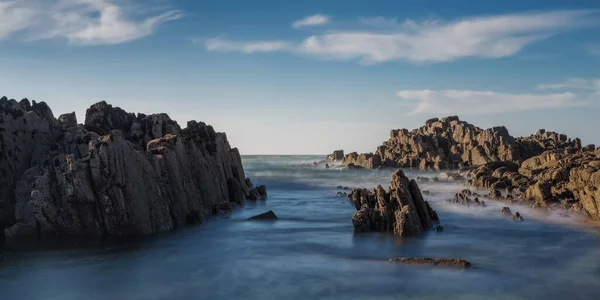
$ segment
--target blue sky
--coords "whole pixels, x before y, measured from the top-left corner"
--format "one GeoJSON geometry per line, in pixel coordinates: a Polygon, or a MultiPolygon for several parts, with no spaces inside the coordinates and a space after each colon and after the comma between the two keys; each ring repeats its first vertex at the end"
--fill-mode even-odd
{"type": "Polygon", "coordinates": [[[484,128],[504,124],[513,135],[528,135],[542,128],[580,137],[584,143],[600,144],[600,121],[597,117],[600,110],[600,2],[595,1],[390,1],[321,1],[83,0],[0,0],[0,95],[18,99],[26,98],[48,102],[56,115],[74,110],[82,123],[87,106],[102,100],[135,112],[166,112],[183,126],[190,119],[204,121],[227,133],[231,144],[245,154],[324,154],[336,149],[364,152],[372,151],[388,137],[391,128],[418,128],[427,118],[453,115],[484,128]]]}

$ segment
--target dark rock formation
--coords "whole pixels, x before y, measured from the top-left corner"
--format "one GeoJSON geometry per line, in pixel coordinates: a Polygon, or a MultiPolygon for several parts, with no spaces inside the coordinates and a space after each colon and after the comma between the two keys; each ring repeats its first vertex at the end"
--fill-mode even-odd
{"type": "Polygon", "coordinates": [[[342,150],[337,150],[332,153],[333,154],[328,155],[325,159],[326,162],[341,162],[344,158],[344,151],[342,150]]]}
{"type": "Polygon", "coordinates": [[[423,198],[417,184],[414,180],[409,180],[404,174],[402,170],[398,170],[392,175],[391,187],[387,193],[380,185],[371,192],[365,189],[353,189],[350,196],[357,210],[352,219],[353,225],[356,232],[367,232],[371,231],[390,232],[400,236],[410,236],[419,235],[432,228],[434,221],[439,221],[437,215],[423,198]]]}
{"type": "Polygon", "coordinates": [[[415,264],[436,266],[443,267],[457,268],[466,269],[471,267],[471,263],[465,260],[461,259],[431,258],[393,258],[389,261],[393,263],[415,264]]]}
{"type": "MultiPolygon", "coordinates": [[[[186,224],[199,222],[213,211],[230,210],[250,195],[251,188],[245,176],[238,150],[230,147],[225,134],[215,132],[212,127],[200,122],[190,121],[183,130],[165,114],[148,115],[128,113],[103,102],[92,105],[87,111],[85,125],[78,125],[74,114],[65,114],[56,119],[46,103],[9,100],[4,97],[0,101],[0,221],[7,239],[22,236],[96,236],[146,234],[169,231],[186,224]]],[[[266,189],[259,187],[257,194],[266,196],[266,189]]]]}
{"type": "Polygon", "coordinates": [[[581,142],[578,138],[572,140],[565,135],[541,130],[535,134],[528,137],[513,138],[504,126],[490,128],[485,130],[460,120],[455,116],[440,119],[436,118],[427,120],[424,126],[410,131],[406,129],[391,130],[390,139],[377,148],[375,153],[362,154],[352,153],[346,155],[342,163],[346,165],[351,163],[365,168],[396,167],[419,169],[433,169],[437,170],[446,169],[454,169],[480,165],[491,162],[502,161],[511,161],[517,164],[528,158],[538,155],[547,150],[551,149],[568,148],[574,151],[582,151],[581,142]]]}
{"type": "Polygon", "coordinates": [[[272,210],[269,210],[269,211],[252,217],[248,218],[247,221],[252,220],[277,220],[278,218],[272,210]]]}

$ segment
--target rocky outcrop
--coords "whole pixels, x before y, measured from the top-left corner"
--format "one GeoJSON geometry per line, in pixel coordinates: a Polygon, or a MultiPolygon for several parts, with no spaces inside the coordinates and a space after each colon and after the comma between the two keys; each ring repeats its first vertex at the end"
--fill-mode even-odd
{"type": "Polygon", "coordinates": [[[128,113],[103,102],[92,105],[87,111],[84,125],[78,124],[74,113],[62,115],[56,120],[46,103],[29,102],[26,98],[20,102],[4,98],[0,100],[0,205],[0,223],[7,239],[24,236],[101,236],[158,233],[172,230],[189,223],[198,223],[212,212],[231,209],[241,202],[253,192],[266,197],[266,188],[252,189],[250,180],[246,179],[238,150],[230,147],[225,134],[215,132],[212,127],[200,122],[190,121],[183,129],[166,114],[148,115],[128,113]]]}
{"type": "Polygon", "coordinates": [[[344,158],[344,151],[342,150],[336,150],[331,154],[327,156],[326,155],[325,161],[328,162],[341,162],[344,158]]]}
{"type": "Polygon", "coordinates": [[[400,236],[412,236],[419,235],[432,228],[434,223],[439,221],[438,216],[424,199],[416,182],[407,178],[402,170],[396,170],[392,176],[391,185],[387,193],[379,184],[372,192],[366,189],[353,189],[350,197],[357,210],[352,219],[353,225],[356,232],[368,232],[373,231],[386,232],[390,232],[400,236]]]}
{"type": "Polygon", "coordinates": [[[503,196],[499,200],[511,200],[527,202],[536,207],[560,207],[577,211],[585,214],[596,220],[600,220],[600,156],[597,151],[578,151],[574,152],[572,147],[562,149],[550,150],[526,160],[519,166],[509,163],[490,163],[469,171],[464,174],[470,178],[469,183],[474,186],[497,191],[504,191],[503,196]]]}
{"type": "Polygon", "coordinates": [[[508,161],[519,163],[531,157],[538,155],[547,150],[568,148],[575,152],[582,150],[580,139],[570,139],[566,135],[542,130],[528,137],[513,138],[504,126],[482,129],[459,119],[456,115],[440,119],[436,118],[426,121],[424,126],[413,130],[399,129],[391,131],[389,140],[383,143],[374,153],[364,154],[351,153],[345,156],[342,164],[355,164],[364,168],[395,167],[429,170],[455,169],[470,166],[477,166],[491,162],[508,161]]]}

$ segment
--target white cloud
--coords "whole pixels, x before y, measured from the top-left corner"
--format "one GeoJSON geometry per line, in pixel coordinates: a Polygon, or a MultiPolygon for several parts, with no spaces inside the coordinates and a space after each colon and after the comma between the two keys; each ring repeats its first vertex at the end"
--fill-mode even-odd
{"type": "MultiPolygon", "coordinates": [[[[372,64],[398,60],[414,62],[427,62],[431,63],[452,61],[471,57],[492,59],[513,56],[529,45],[570,30],[598,24],[598,10],[580,10],[578,11],[564,11],[542,12],[475,17],[445,22],[441,20],[429,20],[422,22],[407,20],[399,23],[396,19],[380,17],[358,19],[363,28],[327,31],[307,37],[299,42],[283,42],[288,46],[278,49],[314,57],[333,60],[356,60],[365,64],[372,64]]],[[[320,19],[311,17],[293,23],[297,26],[304,24],[315,24],[325,22],[327,18],[320,19]]]]}
{"type": "Polygon", "coordinates": [[[212,38],[204,41],[204,45],[208,51],[237,52],[248,53],[273,52],[285,50],[289,49],[291,46],[290,44],[284,41],[245,41],[239,42],[218,38],[212,38]]]}
{"type": "MultiPolygon", "coordinates": [[[[589,11],[559,11],[552,12],[479,17],[444,23],[440,21],[430,21],[419,23],[407,20],[393,31],[380,32],[363,30],[334,32],[308,37],[301,46],[302,52],[332,59],[342,60],[357,59],[364,63],[369,64],[395,60],[404,60],[416,62],[445,62],[467,57],[498,58],[515,55],[528,45],[550,37],[575,26],[588,24],[595,12],[589,11]]],[[[390,23],[390,20],[380,19],[376,23],[390,23]]]]}
{"type": "Polygon", "coordinates": [[[594,79],[574,78],[570,78],[562,82],[558,83],[546,84],[539,84],[536,88],[543,90],[558,89],[563,90],[567,89],[590,90],[596,93],[600,94],[600,78],[594,79]]]}
{"type": "Polygon", "coordinates": [[[446,115],[459,114],[463,115],[472,114],[492,114],[516,111],[521,111],[580,106],[590,104],[590,99],[584,95],[568,92],[548,94],[526,93],[520,94],[489,91],[457,90],[443,90],[439,91],[427,90],[401,90],[397,92],[397,96],[404,100],[410,101],[414,101],[414,109],[408,114],[413,115],[423,113],[428,113],[440,115],[446,115]]]}
{"type": "Polygon", "coordinates": [[[66,38],[70,43],[80,45],[119,44],[141,38],[152,34],[160,24],[182,18],[182,12],[177,10],[165,10],[153,16],[139,16],[139,10],[130,5],[133,1],[113,0],[24,0],[5,1],[0,0],[0,39],[16,34],[23,34],[27,40],[34,40],[58,38],[66,38]]]}
{"type": "Polygon", "coordinates": [[[330,19],[330,17],[325,15],[317,14],[310,16],[304,18],[300,20],[295,21],[292,25],[293,28],[299,28],[308,26],[312,26],[323,25],[329,23],[330,19]]]}

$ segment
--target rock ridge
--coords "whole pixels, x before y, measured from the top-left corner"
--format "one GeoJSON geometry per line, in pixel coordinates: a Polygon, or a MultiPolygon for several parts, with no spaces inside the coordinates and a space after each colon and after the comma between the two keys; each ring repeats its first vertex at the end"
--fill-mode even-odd
{"type": "Polygon", "coordinates": [[[254,188],[245,175],[239,151],[230,146],[225,133],[219,133],[206,123],[191,121],[183,129],[166,114],[135,114],[126,112],[103,101],[92,105],[86,112],[85,122],[78,125],[75,113],[63,114],[56,119],[47,103],[24,100],[18,101],[2,97],[0,101],[0,223],[4,238],[74,236],[117,236],[135,234],[149,234],[170,231],[187,224],[201,223],[205,216],[217,211],[230,210],[252,195],[266,198],[265,186],[254,188]]]}

